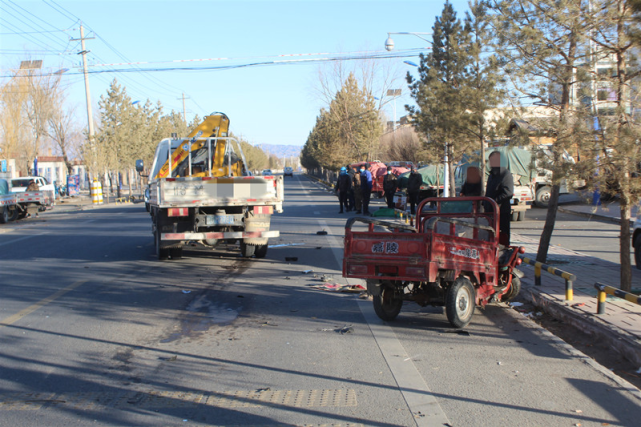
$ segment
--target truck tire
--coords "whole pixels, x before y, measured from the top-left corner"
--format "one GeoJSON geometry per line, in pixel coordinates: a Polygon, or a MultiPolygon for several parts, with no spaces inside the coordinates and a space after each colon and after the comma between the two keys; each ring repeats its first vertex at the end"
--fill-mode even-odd
{"type": "Polygon", "coordinates": [[[403,299],[397,297],[394,286],[388,282],[382,282],[380,288],[380,294],[373,296],[373,302],[374,310],[379,318],[385,321],[392,321],[397,317],[401,310],[403,303],[403,299]]]}
{"type": "Polygon", "coordinates": [[[254,245],[248,244],[241,240],[240,245],[241,255],[246,258],[251,258],[255,253],[256,245],[254,245]]]}
{"type": "Polygon", "coordinates": [[[526,212],[524,209],[523,211],[519,211],[519,212],[518,216],[517,221],[524,221],[526,213],[526,212]]]}
{"type": "Polygon", "coordinates": [[[17,220],[19,213],[19,211],[17,207],[13,207],[15,208],[11,210],[10,213],[9,221],[13,221],[17,220]]]}
{"type": "Polygon", "coordinates": [[[449,323],[456,328],[463,328],[469,324],[474,314],[476,303],[476,299],[475,290],[472,284],[468,279],[460,277],[454,281],[447,291],[446,300],[446,313],[449,323]]]}
{"type": "Polygon", "coordinates": [[[268,245],[266,244],[262,245],[256,245],[255,249],[254,254],[256,258],[263,258],[267,255],[268,245]]]}
{"type": "Polygon", "coordinates": [[[170,259],[177,260],[182,258],[183,247],[177,247],[179,248],[170,248],[169,251],[169,256],[172,258],[170,259]]]}
{"type": "Polygon", "coordinates": [[[508,302],[514,299],[520,293],[521,287],[521,283],[520,278],[515,275],[513,275],[512,280],[512,282],[509,290],[501,297],[501,301],[506,302],[508,302]]]}
{"type": "Polygon", "coordinates": [[[5,223],[9,222],[10,218],[8,207],[4,206],[3,208],[2,206],[2,210],[0,213],[0,223],[4,224],[5,223]]]}
{"type": "Polygon", "coordinates": [[[157,230],[155,230],[154,235],[155,246],[156,254],[158,258],[158,260],[167,260],[169,256],[169,249],[163,248],[161,248],[160,232],[157,230]]]}
{"type": "Polygon", "coordinates": [[[551,188],[548,186],[544,186],[539,188],[536,192],[535,201],[536,207],[547,208],[548,206],[551,193],[551,188]]]}

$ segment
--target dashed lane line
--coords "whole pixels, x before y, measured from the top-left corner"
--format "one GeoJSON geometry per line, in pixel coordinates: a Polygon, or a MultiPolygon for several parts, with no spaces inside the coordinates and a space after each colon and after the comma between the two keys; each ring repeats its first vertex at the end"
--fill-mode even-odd
{"type": "MultiPolygon", "coordinates": [[[[392,328],[379,319],[374,312],[371,303],[359,299],[357,303],[396,382],[412,414],[418,427],[432,427],[450,425],[447,417],[416,367],[408,357],[406,352],[392,328]]],[[[330,234],[326,236],[330,241],[332,251],[339,266],[342,266],[343,251],[340,242],[335,236],[330,234]]],[[[324,229],[330,229],[326,221],[318,220],[320,227],[324,229]]]]}

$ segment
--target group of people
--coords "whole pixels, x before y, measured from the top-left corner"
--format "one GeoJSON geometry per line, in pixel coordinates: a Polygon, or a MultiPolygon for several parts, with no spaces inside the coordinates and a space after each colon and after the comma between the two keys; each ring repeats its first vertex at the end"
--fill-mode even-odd
{"type": "Polygon", "coordinates": [[[358,214],[370,215],[369,206],[373,184],[372,181],[372,175],[369,164],[362,164],[360,168],[347,166],[341,168],[334,190],[338,193],[340,206],[340,213],[355,211],[358,214]]]}

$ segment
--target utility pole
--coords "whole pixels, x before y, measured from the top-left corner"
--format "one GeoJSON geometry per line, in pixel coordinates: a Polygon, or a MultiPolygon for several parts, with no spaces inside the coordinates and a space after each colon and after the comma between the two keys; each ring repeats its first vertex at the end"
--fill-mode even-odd
{"type": "Polygon", "coordinates": [[[188,99],[189,99],[189,97],[185,97],[184,91],[182,94],[182,98],[178,98],[179,100],[182,99],[183,107],[183,120],[185,124],[186,125],[187,125],[186,116],[186,107],[185,100],[188,99]]]}
{"type": "Polygon", "coordinates": [[[86,96],[86,100],[88,120],[89,139],[91,144],[93,144],[94,130],[92,116],[92,111],[90,91],[88,76],[88,69],[86,59],[86,55],[89,51],[86,50],[85,45],[85,40],[90,39],[94,39],[94,37],[86,38],[84,36],[84,27],[80,24],[80,39],[72,39],[69,41],[74,41],[81,40],[81,52],[77,53],[82,55],[84,80],[86,96]]]}

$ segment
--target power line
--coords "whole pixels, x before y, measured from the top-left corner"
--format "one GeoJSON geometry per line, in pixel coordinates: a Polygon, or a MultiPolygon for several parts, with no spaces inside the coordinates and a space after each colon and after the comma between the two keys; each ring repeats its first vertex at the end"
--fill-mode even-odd
{"type": "MultiPolygon", "coordinates": [[[[27,28],[31,29],[35,29],[34,24],[43,30],[45,30],[45,28],[38,24],[34,22],[35,23],[26,22],[21,19],[5,8],[4,12],[24,24],[27,28]]],[[[14,12],[22,16],[23,18],[32,20],[18,9],[26,10],[20,6],[14,4],[9,0],[9,3],[5,3],[6,6],[12,7],[14,12]]],[[[58,39],[53,37],[47,33],[42,33],[49,40],[60,45],[65,49],[68,47],[69,42],[65,43],[58,39]]],[[[26,12],[30,15],[34,17],[39,19],[37,16],[27,11],[26,12]]]]}

